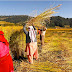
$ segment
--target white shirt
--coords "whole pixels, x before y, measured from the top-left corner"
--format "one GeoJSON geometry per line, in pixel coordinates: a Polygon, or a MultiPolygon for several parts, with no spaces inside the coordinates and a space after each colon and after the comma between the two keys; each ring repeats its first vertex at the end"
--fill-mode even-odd
{"type": "Polygon", "coordinates": [[[42,36],[46,36],[45,35],[46,30],[44,31],[42,31],[41,34],[42,36]]]}

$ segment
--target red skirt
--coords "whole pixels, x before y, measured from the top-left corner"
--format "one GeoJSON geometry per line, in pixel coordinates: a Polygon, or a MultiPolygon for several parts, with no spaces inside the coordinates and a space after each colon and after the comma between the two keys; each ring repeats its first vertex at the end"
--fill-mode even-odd
{"type": "Polygon", "coordinates": [[[10,55],[11,54],[8,54],[0,58],[0,72],[14,72],[13,63],[12,59],[10,55]]]}

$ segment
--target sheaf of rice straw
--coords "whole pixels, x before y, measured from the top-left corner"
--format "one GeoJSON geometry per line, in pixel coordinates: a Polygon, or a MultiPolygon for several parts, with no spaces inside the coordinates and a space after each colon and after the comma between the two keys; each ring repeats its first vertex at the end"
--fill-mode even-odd
{"type": "Polygon", "coordinates": [[[31,23],[37,22],[38,21],[39,22],[44,19],[48,18],[48,20],[50,16],[51,18],[52,14],[59,13],[51,10],[53,10],[57,8],[63,4],[61,4],[53,8],[51,8],[44,12],[34,18],[32,18],[29,22],[28,20],[29,25],[31,23]]]}

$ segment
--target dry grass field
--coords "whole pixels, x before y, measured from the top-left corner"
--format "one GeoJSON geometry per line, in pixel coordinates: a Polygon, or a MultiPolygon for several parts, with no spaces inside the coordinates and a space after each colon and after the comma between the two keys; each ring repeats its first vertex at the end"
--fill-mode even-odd
{"type": "Polygon", "coordinates": [[[26,54],[24,51],[26,46],[25,40],[25,38],[26,40],[25,35],[22,29],[24,28],[21,26],[5,26],[7,27],[0,26],[0,30],[1,30],[5,33],[5,37],[8,41],[10,44],[10,46],[11,50],[16,49],[20,50],[23,54],[24,52],[24,59],[14,60],[13,62],[14,68],[14,72],[72,72],[72,29],[47,29],[45,37],[45,43],[43,47],[41,48],[40,40],[39,39],[39,35],[37,35],[38,47],[39,59],[37,60],[38,61],[34,60],[34,64],[29,64],[28,61],[26,54]]]}
{"type": "Polygon", "coordinates": [[[16,72],[20,71],[18,72],[41,72],[39,71],[46,72],[72,72],[72,31],[70,30],[64,30],[66,31],[62,30],[47,30],[46,34],[45,43],[45,44],[42,48],[41,50],[40,46],[41,47],[39,39],[38,40],[38,46],[39,58],[36,62],[34,59],[34,64],[33,65],[29,64],[28,65],[28,60],[26,59],[22,60],[18,62],[17,61],[13,63],[15,63],[16,70],[14,71],[16,72]],[[16,65],[16,64],[18,64],[18,68],[16,65]]]}

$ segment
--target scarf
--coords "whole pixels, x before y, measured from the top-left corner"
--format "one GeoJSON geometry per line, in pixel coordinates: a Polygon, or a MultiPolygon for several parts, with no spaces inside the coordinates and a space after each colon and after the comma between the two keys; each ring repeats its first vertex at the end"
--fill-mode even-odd
{"type": "Polygon", "coordinates": [[[33,27],[34,26],[29,26],[28,28],[29,32],[29,36],[31,40],[31,42],[35,42],[34,41],[36,37],[35,31],[33,27]]]}

